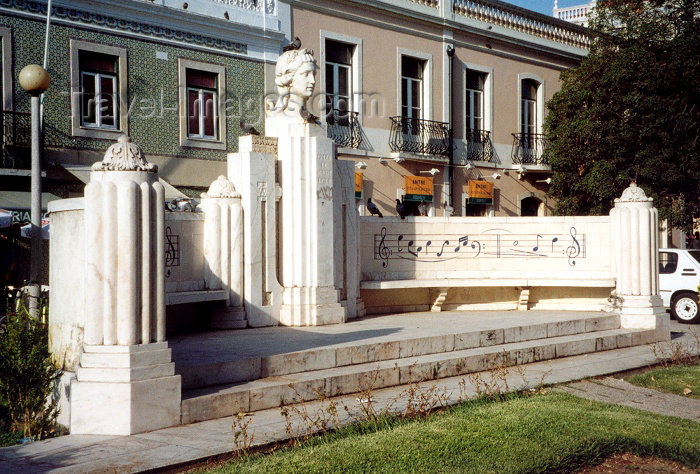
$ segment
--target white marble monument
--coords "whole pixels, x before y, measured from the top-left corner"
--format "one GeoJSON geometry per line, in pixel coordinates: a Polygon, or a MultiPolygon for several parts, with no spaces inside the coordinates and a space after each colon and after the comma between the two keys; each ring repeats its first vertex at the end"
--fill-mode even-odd
{"type": "Polygon", "coordinates": [[[670,337],[670,322],[659,294],[658,271],[658,211],[653,206],[653,199],[646,196],[643,190],[633,182],[616,201],[610,213],[611,230],[617,275],[616,282],[616,296],[621,299],[620,315],[622,328],[656,328],[658,341],[667,341],[670,337]]]}
{"type": "Polygon", "coordinates": [[[69,427],[72,434],[133,434],[180,424],[181,376],[175,375],[170,350],[165,339],[164,239],[164,188],[158,181],[157,167],[146,161],[141,150],[123,136],[108,149],[103,162],[95,164],[85,191],[85,338],[79,365],[70,389],[71,410],[69,427]]]}

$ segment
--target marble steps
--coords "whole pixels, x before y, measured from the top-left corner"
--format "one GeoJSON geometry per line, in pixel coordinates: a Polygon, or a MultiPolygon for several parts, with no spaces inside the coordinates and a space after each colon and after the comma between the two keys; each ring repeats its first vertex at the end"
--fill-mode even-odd
{"type": "Polygon", "coordinates": [[[371,385],[375,389],[478,372],[504,366],[524,364],[606,350],[611,350],[649,343],[655,339],[655,331],[638,329],[608,329],[598,331],[480,347],[351,365],[313,370],[279,376],[272,376],[248,382],[184,391],[182,402],[182,424],[229,416],[234,413],[256,411],[302,401],[314,400],[320,396],[329,397],[356,393],[371,385]]]}
{"type": "Polygon", "coordinates": [[[362,344],[343,345],[225,361],[221,361],[189,366],[176,366],[176,373],[181,374],[183,390],[187,390],[219,385],[250,381],[275,376],[366,363],[461,350],[494,345],[620,328],[620,316],[615,314],[603,314],[587,317],[548,322],[509,326],[492,329],[389,340],[362,344]]]}

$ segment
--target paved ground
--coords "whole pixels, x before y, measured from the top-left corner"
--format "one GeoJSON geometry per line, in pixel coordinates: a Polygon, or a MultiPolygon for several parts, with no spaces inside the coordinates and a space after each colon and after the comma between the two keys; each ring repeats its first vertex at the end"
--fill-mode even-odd
{"type": "MultiPolygon", "coordinates": [[[[0,449],[0,472],[135,472],[196,461],[230,452],[234,447],[231,417],[227,417],[128,437],[72,435],[21,446],[0,449]]],[[[524,365],[521,371],[512,370],[506,378],[510,391],[536,386],[542,382],[548,384],[561,383],[643,367],[656,362],[651,346],[638,346],[524,365]]],[[[257,412],[244,420],[251,420],[247,430],[253,437],[253,445],[261,445],[286,439],[285,421],[278,408],[257,412]]],[[[420,384],[423,390],[434,389],[444,393],[450,403],[476,395],[477,389],[462,376],[420,384]]],[[[394,410],[402,410],[406,404],[406,386],[377,390],[373,396],[374,407],[379,410],[389,407],[394,410]]],[[[672,324],[674,343],[697,349],[697,340],[692,337],[693,332],[700,337],[700,327],[672,324]]],[[[337,398],[338,406],[348,406],[347,412],[342,410],[341,423],[349,423],[361,416],[362,402],[352,395],[337,398]]],[[[323,407],[320,402],[306,404],[307,413],[314,413],[323,407]]],[[[646,397],[650,407],[659,405],[654,397],[646,397]]],[[[295,421],[292,428],[298,432],[302,430],[295,421]]],[[[608,388],[622,392],[611,383],[608,388]]],[[[491,374],[481,374],[486,380],[491,374]]],[[[637,399],[637,392],[630,398],[637,399]]]]}

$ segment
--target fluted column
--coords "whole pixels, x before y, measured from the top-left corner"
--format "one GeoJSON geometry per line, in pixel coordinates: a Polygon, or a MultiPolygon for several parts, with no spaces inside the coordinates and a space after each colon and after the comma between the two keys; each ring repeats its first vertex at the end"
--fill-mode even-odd
{"type": "Polygon", "coordinates": [[[140,148],[130,142],[126,135],[106,151],[104,161],[93,165],[90,181],[85,190],[85,272],[85,341],[75,381],[71,386],[70,415],[70,429],[72,434],[128,435],[175,425],[180,423],[181,380],[179,375],[175,375],[170,351],[165,340],[164,188],[158,179],[157,167],[147,162],[140,148]]]}
{"type": "Polygon", "coordinates": [[[201,207],[205,215],[204,237],[205,282],[209,290],[225,290],[227,294],[226,308],[215,310],[212,319],[212,326],[216,328],[241,328],[247,326],[246,315],[243,305],[243,234],[241,196],[235,189],[232,183],[224,176],[220,176],[211,185],[207,193],[202,193],[201,207]]]}
{"type": "Polygon", "coordinates": [[[653,199],[647,197],[641,188],[633,182],[615,202],[615,206],[610,213],[612,247],[616,254],[615,263],[617,280],[616,289],[617,296],[621,299],[621,322],[623,328],[638,328],[657,329],[657,340],[668,340],[668,320],[658,293],[658,212],[653,206],[653,199]]]}
{"type": "Polygon", "coordinates": [[[123,345],[146,344],[165,340],[165,329],[164,286],[157,281],[165,275],[158,249],[163,247],[163,213],[164,199],[163,186],[158,182],[157,167],[146,162],[140,149],[128,141],[128,137],[123,137],[105,154],[105,160],[93,166],[91,180],[86,187],[85,194],[87,276],[86,281],[86,305],[89,309],[86,322],[86,343],[90,345],[123,345]]]}

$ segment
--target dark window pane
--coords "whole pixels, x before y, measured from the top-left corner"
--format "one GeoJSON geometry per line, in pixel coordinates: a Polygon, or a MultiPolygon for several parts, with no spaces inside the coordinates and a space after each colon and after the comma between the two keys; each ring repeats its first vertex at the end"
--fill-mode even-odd
{"type": "Polygon", "coordinates": [[[349,92],[349,68],[343,67],[338,67],[338,89],[337,93],[344,96],[348,96],[349,92]]]}
{"type": "Polygon", "coordinates": [[[353,45],[348,44],[331,40],[326,40],[326,61],[340,64],[351,65],[352,63],[352,55],[354,47],[353,45]]]}
{"type": "Polygon", "coordinates": [[[204,99],[204,135],[210,137],[215,136],[215,101],[214,94],[205,92],[203,95],[204,99]]]}
{"type": "Polygon", "coordinates": [[[116,68],[118,57],[89,51],[79,51],[79,67],[81,71],[99,72],[116,73],[116,68]]]}
{"type": "Polygon", "coordinates": [[[401,75],[405,77],[409,77],[418,79],[422,79],[423,77],[424,62],[418,59],[406,56],[402,56],[401,67],[401,75]]]}
{"type": "Polygon", "coordinates": [[[402,78],[402,82],[401,97],[402,97],[401,102],[403,106],[407,106],[408,90],[408,80],[404,78],[402,78]]]}
{"type": "Polygon", "coordinates": [[[417,81],[412,81],[411,88],[411,106],[415,108],[420,108],[422,104],[421,83],[417,81]]]}
{"type": "Polygon", "coordinates": [[[188,91],[188,135],[200,135],[199,124],[199,91],[193,90],[188,91]]]}
{"type": "Polygon", "coordinates": [[[467,89],[470,89],[483,91],[484,89],[485,78],[486,74],[470,70],[467,70],[466,79],[466,85],[467,89]]]}
{"type": "Polygon", "coordinates": [[[111,127],[115,126],[115,120],[114,99],[116,92],[114,89],[116,81],[114,77],[100,77],[101,90],[100,103],[99,105],[102,118],[102,124],[111,127]]]}
{"type": "Polygon", "coordinates": [[[96,125],[96,117],[95,112],[96,108],[95,99],[95,86],[96,76],[89,74],[83,74],[82,77],[81,106],[82,124],[96,125]]]}
{"type": "Polygon", "coordinates": [[[211,89],[216,89],[217,74],[209,72],[187,69],[186,72],[187,79],[186,79],[188,87],[199,87],[211,89]]]}
{"type": "Polygon", "coordinates": [[[330,94],[334,94],[334,66],[331,64],[326,64],[326,93],[330,94]]]}
{"type": "Polygon", "coordinates": [[[666,252],[659,252],[659,273],[664,274],[671,274],[675,272],[677,268],[678,262],[678,256],[676,253],[666,252]]]}
{"type": "Polygon", "coordinates": [[[535,81],[528,79],[522,81],[522,92],[521,90],[522,98],[525,99],[536,100],[537,91],[539,84],[535,81]]]}

